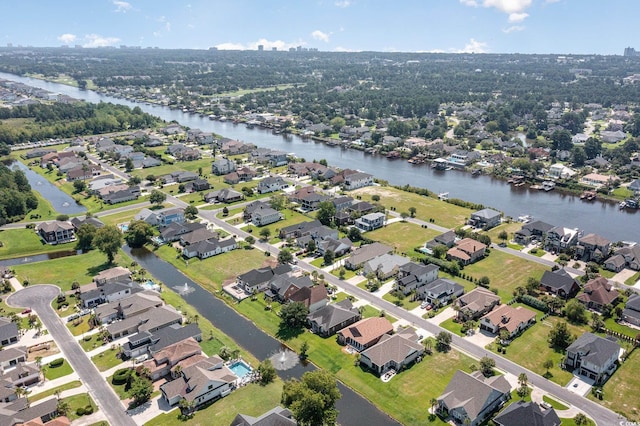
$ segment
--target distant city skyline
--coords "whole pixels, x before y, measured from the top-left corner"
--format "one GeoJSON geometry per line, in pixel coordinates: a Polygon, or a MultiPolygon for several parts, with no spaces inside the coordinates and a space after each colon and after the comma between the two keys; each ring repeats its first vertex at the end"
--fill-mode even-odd
{"type": "Polygon", "coordinates": [[[36,0],[0,1],[0,14],[4,19],[0,32],[0,45],[47,46],[117,47],[121,45],[164,48],[256,50],[261,45],[265,51],[290,49],[298,47],[323,51],[392,51],[406,52],[583,54],[622,55],[626,47],[640,48],[640,33],[636,20],[640,13],[640,0],[597,1],[593,0],[273,0],[130,0],[36,0]]]}

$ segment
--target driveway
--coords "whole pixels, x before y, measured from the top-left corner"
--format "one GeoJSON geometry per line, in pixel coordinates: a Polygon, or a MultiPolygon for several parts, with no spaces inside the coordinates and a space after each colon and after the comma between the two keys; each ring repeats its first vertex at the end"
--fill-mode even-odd
{"type": "Polygon", "coordinates": [[[571,392],[583,396],[587,395],[595,381],[587,379],[584,377],[574,375],[574,377],[567,386],[567,389],[571,392]]]}
{"type": "Polygon", "coordinates": [[[49,285],[33,285],[20,290],[8,297],[6,301],[8,305],[16,307],[29,307],[37,313],[43,324],[79,377],[81,381],[87,388],[89,393],[107,418],[110,424],[122,426],[129,425],[133,426],[136,424],[126,413],[123,405],[113,390],[106,382],[79,344],[56,314],[51,305],[51,301],[61,292],[57,286],[49,285]]]}

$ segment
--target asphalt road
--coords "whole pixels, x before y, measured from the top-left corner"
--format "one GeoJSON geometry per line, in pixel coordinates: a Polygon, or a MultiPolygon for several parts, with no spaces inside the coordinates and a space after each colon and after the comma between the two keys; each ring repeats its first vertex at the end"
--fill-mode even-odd
{"type": "Polygon", "coordinates": [[[49,285],[33,285],[20,290],[7,298],[7,305],[19,307],[28,307],[34,310],[62,352],[65,358],[71,365],[89,391],[89,393],[107,418],[110,424],[119,426],[136,425],[132,418],[128,416],[121,401],[99,372],[95,366],[52,308],[51,301],[59,294],[60,290],[57,286],[49,285]]]}

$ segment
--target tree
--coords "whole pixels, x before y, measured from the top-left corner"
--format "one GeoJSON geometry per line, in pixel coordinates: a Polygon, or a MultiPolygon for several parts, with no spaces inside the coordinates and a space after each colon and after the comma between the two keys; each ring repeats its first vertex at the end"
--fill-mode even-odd
{"type": "Polygon", "coordinates": [[[228,207],[224,206],[222,210],[223,216],[224,217],[228,216],[229,212],[229,211],[228,207]]]}
{"type": "Polygon", "coordinates": [[[506,231],[504,230],[503,230],[498,234],[498,238],[504,242],[508,239],[508,235],[506,231]]]}
{"type": "Polygon", "coordinates": [[[179,406],[181,413],[182,419],[189,419],[193,417],[194,413],[195,404],[195,400],[189,401],[187,399],[183,398],[179,401],[179,406]]]}
{"type": "Polygon", "coordinates": [[[260,230],[259,234],[265,242],[266,241],[267,241],[271,235],[271,231],[269,228],[265,227],[264,227],[260,230]]]}
{"type": "Polygon", "coordinates": [[[318,208],[319,208],[317,212],[316,217],[324,226],[329,226],[333,223],[333,219],[335,215],[336,211],[335,206],[332,201],[324,201],[319,203],[318,208]]]}
{"type": "Polygon", "coordinates": [[[436,337],[436,349],[441,352],[446,352],[450,349],[450,345],[452,340],[452,336],[449,332],[443,331],[441,331],[436,337]]]}
{"type": "Polygon", "coordinates": [[[198,214],[198,210],[195,206],[189,205],[184,210],[184,214],[186,218],[190,220],[194,220],[197,216],[198,214]]]}
{"type": "Polygon", "coordinates": [[[400,216],[401,216],[402,221],[405,222],[407,217],[409,217],[410,216],[408,212],[401,212],[400,216]]]}
{"type": "Polygon", "coordinates": [[[310,239],[307,244],[306,247],[306,251],[309,253],[315,253],[317,249],[317,247],[315,241],[316,240],[310,239]]]}
{"type": "Polygon", "coordinates": [[[567,323],[563,321],[559,321],[549,332],[549,342],[551,346],[556,349],[563,350],[565,349],[573,342],[574,338],[569,331],[567,327],[567,323]]]}
{"type": "Polygon", "coordinates": [[[134,164],[132,159],[131,158],[127,158],[125,162],[125,170],[127,173],[131,172],[134,168],[134,164]]]}
{"type": "Polygon", "coordinates": [[[133,381],[129,390],[129,395],[133,400],[133,405],[137,407],[147,402],[149,399],[153,391],[153,387],[152,383],[148,378],[142,377],[136,377],[133,381]]]}
{"type": "Polygon", "coordinates": [[[302,426],[311,426],[330,425],[335,424],[338,412],[335,407],[335,403],[341,396],[337,386],[337,381],[330,373],[324,370],[318,370],[304,373],[301,380],[293,379],[285,382],[281,400],[284,406],[290,409],[293,413],[298,424],[302,426]]]}
{"type": "Polygon", "coordinates": [[[84,180],[80,179],[73,181],[74,193],[79,193],[85,190],[86,188],[86,183],[84,180]]]}
{"type": "Polygon", "coordinates": [[[584,148],[580,146],[574,146],[572,149],[572,158],[574,166],[579,167],[580,167],[584,166],[586,159],[587,161],[587,156],[584,148]]]}
{"type": "Polygon", "coordinates": [[[90,250],[93,245],[93,240],[97,230],[95,226],[88,223],[83,223],[78,229],[76,233],[77,242],[76,245],[76,249],[81,250],[84,252],[90,250]]]}
{"type": "Polygon", "coordinates": [[[598,313],[594,312],[592,312],[591,317],[591,326],[594,332],[597,332],[601,330],[605,325],[605,324],[601,317],[598,313]]]}
{"type": "Polygon", "coordinates": [[[259,383],[264,386],[272,382],[275,378],[277,374],[276,371],[271,362],[270,359],[267,358],[258,365],[257,370],[260,378],[259,383]]]}
{"type": "Polygon", "coordinates": [[[566,315],[569,320],[575,323],[587,323],[587,311],[582,303],[575,299],[571,299],[565,306],[564,310],[566,315]]]}
{"type": "Polygon", "coordinates": [[[284,329],[301,329],[306,323],[306,318],[309,313],[309,309],[301,302],[293,302],[282,306],[280,313],[280,327],[284,329]]]}
{"type": "Polygon", "coordinates": [[[334,132],[339,132],[341,128],[345,126],[346,122],[344,118],[340,117],[334,117],[329,123],[329,125],[333,128],[334,132]]]}
{"type": "Polygon", "coordinates": [[[545,376],[548,376],[549,374],[549,370],[554,366],[554,362],[552,359],[548,359],[544,361],[542,365],[545,369],[546,371],[545,376]]]}
{"type": "Polygon", "coordinates": [[[307,352],[309,348],[309,345],[307,341],[305,340],[304,340],[301,346],[299,355],[300,359],[305,360],[307,357],[307,352]]]}
{"type": "Polygon", "coordinates": [[[360,230],[355,226],[354,226],[350,228],[347,234],[347,237],[353,242],[361,241],[362,237],[360,230]]]}
{"type": "Polygon", "coordinates": [[[282,249],[281,249],[278,255],[278,263],[282,264],[286,264],[289,263],[293,261],[293,255],[289,249],[285,248],[284,248],[282,249]]]}
{"type": "Polygon", "coordinates": [[[536,295],[538,290],[540,287],[540,281],[532,277],[528,277],[526,287],[527,293],[531,295],[536,295]]]}
{"type": "Polygon", "coordinates": [[[284,209],[286,207],[287,203],[287,199],[284,195],[280,194],[274,194],[271,198],[269,202],[270,206],[275,210],[280,211],[284,209]]]}
{"type": "Polygon", "coordinates": [[[152,202],[151,203],[159,206],[160,205],[165,201],[167,197],[165,193],[159,190],[155,189],[153,189],[149,197],[149,202],[152,202]]]}
{"type": "Polygon", "coordinates": [[[601,142],[597,139],[593,137],[589,137],[585,143],[584,148],[585,153],[588,159],[592,159],[598,156],[602,149],[601,142]]]}
{"type": "Polygon", "coordinates": [[[493,375],[494,374],[495,360],[489,357],[485,356],[480,359],[480,370],[485,377],[489,377],[493,375]]]}
{"type": "Polygon", "coordinates": [[[147,243],[149,239],[154,233],[153,227],[148,223],[142,220],[135,220],[130,222],[128,229],[125,234],[124,238],[128,245],[132,248],[138,248],[142,247],[147,243]]]}
{"type": "Polygon", "coordinates": [[[448,250],[447,246],[442,244],[438,244],[432,249],[433,253],[433,256],[439,259],[442,259],[445,255],[448,250]]]}
{"type": "Polygon", "coordinates": [[[335,253],[331,250],[325,250],[324,256],[323,257],[324,263],[325,265],[329,265],[333,264],[335,257],[335,253]]]}
{"type": "Polygon", "coordinates": [[[255,242],[255,238],[252,236],[250,235],[245,238],[245,241],[248,245],[250,248],[255,242]]]}
{"type": "Polygon", "coordinates": [[[417,210],[416,208],[412,206],[413,207],[409,207],[408,212],[409,210],[410,215],[412,218],[415,217],[417,210]]]}
{"type": "Polygon", "coordinates": [[[96,231],[93,241],[93,245],[107,256],[109,264],[113,263],[115,255],[122,245],[123,243],[123,239],[122,235],[116,226],[112,225],[106,225],[96,231]]]}
{"type": "Polygon", "coordinates": [[[574,418],[573,420],[576,426],[585,426],[589,424],[589,421],[585,414],[581,413],[578,413],[574,418]]]}
{"type": "Polygon", "coordinates": [[[371,198],[373,202],[379,202],[380,200],[380,196],[377,194],[373,194],[371,198]]]}
{"type": "Polygon", "coordinates": [[[58,400],[56,408],[57,412],[58,410],[59,415],[66,416],[68,415],[70,408],[69,403],[63,400],[60,400],[58,396],[58,400]]]}

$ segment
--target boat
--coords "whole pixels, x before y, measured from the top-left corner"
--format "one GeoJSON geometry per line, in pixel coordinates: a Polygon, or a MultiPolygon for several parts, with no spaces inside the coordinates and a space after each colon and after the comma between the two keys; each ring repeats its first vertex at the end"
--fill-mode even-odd
{"type": "Polygon", "coordinates": [[[548,192],[554,189],[556,184],[552,181],[544,181],[542,184],[541,189],[548,192]]]}
{"type": "Polygon", "coordinates": [[[619,209],[621,210],[626,208],[627,204],[626,206],[626,201],[622,201],[619,205],[619,209]]]}
{"type": "Polygon", "coordinates": [[[440,158],[436,158],[438,159],[433,160],[431,164],[431,167],[437,170],[446,170],[448,165],[448,161],[446,159],[440,158]]]}
{"type": "Polygon", "coordinates": [[[518,217],[518,221],[523,223],[526,224],[532,221],[533,217],[530,215],[526,215],[526,214],[518,217]]]}
{"type": "Polygon", "coordinates": [[[438,199],[443,201],[447,201],[449,197],[449,192],[442,192],[438,194],[438,199]]]}
{"type": "Polygon", "coordinates": [[[480,175],[482,174],[482,170],[480,169],[474,169],[473,171],[472,169],[471,175],[475,177],[480,175]]]}
{"type": "Polygon", "coordinates": [[[637,200],[633,199],[627,199],[624,201],[626,205],[626,208],[633,209],[638,209],[640,206],[637,200]]]}

